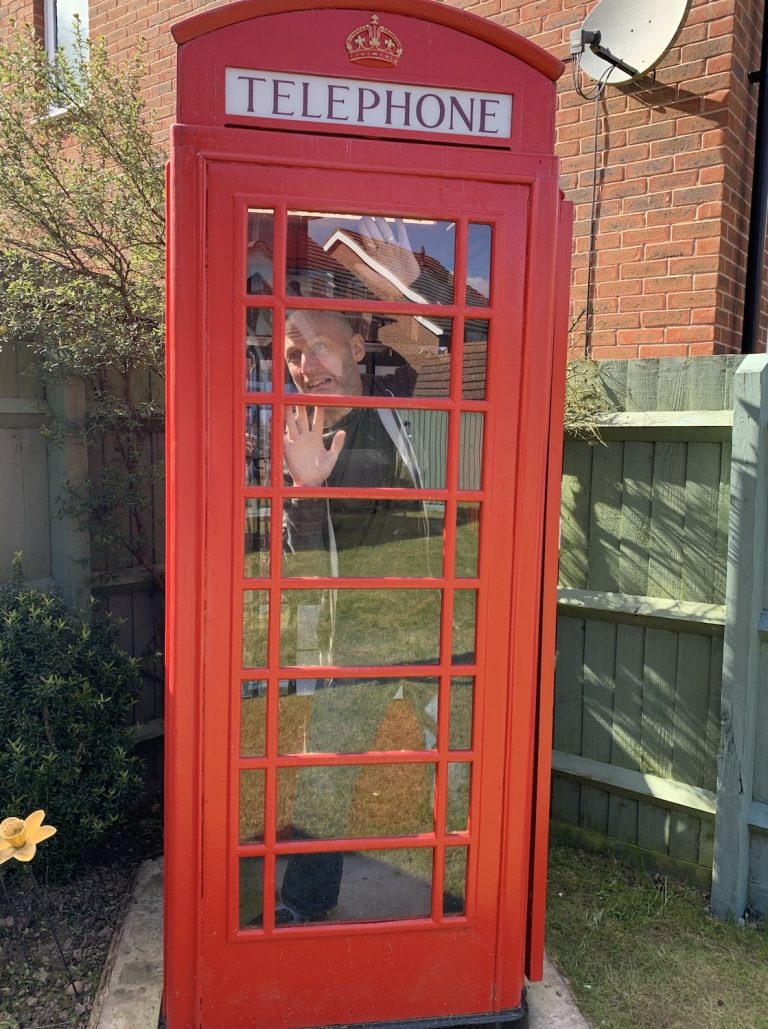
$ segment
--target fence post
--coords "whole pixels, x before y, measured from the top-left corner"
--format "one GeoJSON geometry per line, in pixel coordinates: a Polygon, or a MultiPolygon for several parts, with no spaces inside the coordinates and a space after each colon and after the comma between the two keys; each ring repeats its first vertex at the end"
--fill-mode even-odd
{"type": "MultiPolygon", "coordinates": [[[[48,469],[51,557],[51,574],[59,586],[64,597],[72,606],[86,614],[90,609],[91,578],[89,533],[79,525],[77,518],[59,509],[67,487],[80,488],[88,479],[88,455],[85,440],[69,434],[62,442],[50,442],[48,448],[48,469]]],[[[49,383],[45,390],[52,414],[73,426],[85,425],[86,405],[84,383],[80,379],[59,383],[49,383]]]]}
{"type": "Polygon", "coordinates": [[[712,892],[712,910],[714,915],[741,917],[747,907],[750,849],[749,811],[752,800],[757,730],[757,701],[760,688],[760,647],[759,624],[764,609],[766,566],[766,526],[768,519],[768,355],[749,355],[740,366],[734,379],[734,409],[728,554],[721,705],[721,735],[719,756],[712,892]]]}

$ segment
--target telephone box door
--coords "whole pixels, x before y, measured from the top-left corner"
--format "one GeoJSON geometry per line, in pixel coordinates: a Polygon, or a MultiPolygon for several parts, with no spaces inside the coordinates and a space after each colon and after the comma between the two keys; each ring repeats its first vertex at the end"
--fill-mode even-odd
{"type": "MultiPolygon", "coordinates": [[[[537,645],[525,596],[536,595],[545,437],[533,443],[521,429],[521,410],[547,412],[549,360],[524,360],[537,338],[525,325],[527,254],[548,267],[552,257],[526,237],[533,185],[352,170],[308,171],[285,160],[279,167],[249,162],[206,164],[205,407],[201,440],[205,505],[202,739],[202,876],[199,971],[201,1025],[301,1027],[510,1012],[521,1005],[532,786],[532,697],[511,685],[510,674],[535,675],[537,645]],[[300,462],[300,449],[315,432],[331,465],[312,476],[300,462]]],[[[556,221],[556,190],[551,180],[539,195],[541,232],[556,221]]]]}

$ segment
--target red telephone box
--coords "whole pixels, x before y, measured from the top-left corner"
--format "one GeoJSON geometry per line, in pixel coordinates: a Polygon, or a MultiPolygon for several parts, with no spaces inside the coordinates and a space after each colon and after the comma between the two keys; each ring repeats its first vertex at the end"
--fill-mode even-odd
{"type": "Polygon", "coordinates": [[[288,1029],[346,1025],[525,1024],[524,975],[540,978],[547,823],[554,604],[571,210],[560,199],[553,147],[556,60],[525,40],[483,19],[428,0],[381,0],[373,11],[359,0],[245,0],[178,23],[178,105],[170,172],[168,680],[165,1003],[169,1027],[288,1029]]]}

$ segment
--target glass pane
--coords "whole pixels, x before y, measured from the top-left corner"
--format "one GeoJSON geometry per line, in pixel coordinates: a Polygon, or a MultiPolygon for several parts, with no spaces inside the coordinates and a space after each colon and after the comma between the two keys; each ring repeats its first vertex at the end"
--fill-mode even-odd
{"type": "MultiPolygon", "coordinates": [[[[249,392],[269,392],[272,388],[272,335],[273,315],[271,309],[261,308],[251,308],[246,313],[246,363],[245,390],[249,392]]],[[[278,355],[282,361],[282,353],[278,355]]]]}
{"type": "Polygon", "coordinates": [[[471,765],[467,762],[450,762],[448,766],[448,787],[446,817],[446,832],[451,833],[468,831],[469,825],[469,808],[471,765]]]}
{"type": "Polygon", "coordinates": [[[465,330],[462,384],[462,399],[467,400],[484,400],[486,396],[486,375],[488,338],[489,324],[487,320],[473,319],[465,322],[465,330]]]}
{"type": "Polygon", "coordinates": [[[431,848],[405,848],[388,850],[347,851],[340,853],[299,854],[277,859],[277,876],[281,886],[282,901],[277,913],[278,929],[318,921],[337,923],[397,920],[429,917],[431,913],[431,895],[433,852],[431,848]]]}
{"type": "MultiPolygon", "coordinates": [[[[89,4],[83,0],[56,0],[56,3],[51,5],[50,11],[55,13],[55,46],[62,49],[71,67],[76,66],[77,54],[77,22],[83,39],[87,40],[89,33],[89,4]]],[[[49,58],[54,55],[49,54],[49,58]]]]}
{"type": "Polygon", "coordinates": [[[241,728],[240,735],[241,739],[240,754],[244,757],[254,757],[263,756],[265,752],[266,706],[267,680],[249,680],[241,682],[241,728]]]}
{"type": "Polygon", "coordinates": [[[467,502],[459,501],[457,508],[455,560],[455,573],[458,578],[477,578],[478,570],[480,504],[476,502],[467,502]]]}
{"type": "Polygon", "coordinates": [[[482,414],[474,412],[466,412],[461,414],[460,425],[459,479],[459,489],[466,490],[480,489],[481,484],[482,451],[484,419],[482,414]]]}
{"type": "Polygon", "coordinates": [[[453,222],[395,218],[391,216],[379,216],[293,212],[288,215],[288,241],[286,277],[288,294],[298,296],[345,297],[419,303],[452,304],[454,299],[454,270],[455,226],[453,222]]]}
{"type": "Polygon", "coordinates": [[[279,753],[360,753],[372,751],[434,750],[436,745],[438,698],[438,682],[436,678],[420,679],[385,678],[343,679],[338,678],[293,680],[280,683],[278,746],[279,753]]]}
{"type": "Polygon", "coordinates": [[[274,235],[274,214],[270,211],[253,209],[248,212],[247,271],[247,293],[253,295],[272,294],[274,235]]]}
{"type": "Polygon", "coordinates": [[[244,591],[243,600],[243,667],[265,667],[267,662],[268,619],[269,607],[269,594],[267,590],[244,591]]]}
{"type": "Polygon", "coordinates": [[[281,616],[281,664],[291,666],[339,665],[344,666],[407,664],[437,664],[439,654],[441,591],[434,589],[333,589],[284,592],[281,616]]]}
{"type": "Polygon", "coordinates": [[[262,842],[264,837],[264,804],[265,772],[259,769],[255,770],[250,769],[240,771],[240,809],[239,838],[241,843],[262,842]]]}
{"type": "MultiPolygon", "coordinates": [[[[314,430],[313,411],[304,406],[292,407],[285,413],[289,436],[285,441],[284,454],[289,484],[314,488],[326,485],[339,488],[420,488],[434,490],[445,489],[448,413],[440,411],[347,408],[343,411],[323,405],[313,410],[323,412],[323,436],[314,430]],[[324,424],[329,418],[334,422],[328,429],[324,424]]],[[[345,539],[338,546],[351,545],[345,539]]],[[[299,543],[292,549],[305,549],[299,543]]]]}
{"type": "Polygon", "coordinates": [[[302,576],[387,577],[433,577],[442,575],[443,561],[444,503],[433,502],[428,505],[420,501],[382,501],[373,499],[294,499],[284,502],[284,522],[287,547],[283,555],[283,575],[289,577],[302,576]],[[331,546],[331,528],[335,547],[331,546]]]}
{"type": "Polygon", "coordinates": [[[465,914],[465,905],[468,847],[450,847],[445,849],[444,860],[444,894],[443,903],[445,916],[460,916],[465,914]]]}
{"type": "Polygon", "coordinates": [[[451,680],[450,699],[449,750],[469,750],[472,745],[472,718],[474,679],[470,677],[453,677],[451,680]]]}
{"type": "Polygon", "coordinates": [[[395,763],[391,764],[279,768],[277,774],[278,837],[282,839],[323,839],[413,835],[433,832],[434,765],[426,763],[395,763]]]}
{"type": "Polygon", "coordinates": [[[244,573],[247,578],[268,577],[270,568],[269,552],[270,540],[270,500],[247,498],[245,502],[244,547],[244,573]]]}
{"type": "Polygon", "coordinates": [[[454,594],[453,621],[453,662],[457,664],[473,664],[475,659],[476,606],[477,590],[456,590],[454,594]]]}
{"type": "Polygon", "coordinates": [[[239,859],[239,925],[241,929],[258,927],[262,926],[263,906],[263,857],[249,857],[239,859]]]}
{"type": "Polygon", "coordinates": [[[271,472],[271,428],[272,408],[268,405],[245,405],[245,486],[266,486],[270,484],[271,472]]]}
{"type": "Polygon", "coordinates": [[[490,225],[470,224],[468,228],[468,253],[466,303],[471,306],[487,306],[490,295],[490,277],[492,230],[490,225]]]}
{"type": "MultiPolygon", "coordinates": [[[[327,396],[381,395],[432,397],[445,397],[449,395],[453,323],[451,318],[436,317],[298,310],[286,311],[286,326],[282,356],[285,361],[286,391],[327,396]]],[[[328,423],[343,416],[343,408],[328,408],[328,423]]]]}

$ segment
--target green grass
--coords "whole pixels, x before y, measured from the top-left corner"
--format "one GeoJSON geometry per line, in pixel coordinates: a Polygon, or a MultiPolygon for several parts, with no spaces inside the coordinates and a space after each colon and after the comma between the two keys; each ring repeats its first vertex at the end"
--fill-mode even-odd
{"type": "Polygon", "coordinates": [[[557,846],[551,849],[547,941],[548,953],[570,983],[581,1010],[593,1026],[608,1029],[768,1029],[768,926],[764,923],[740,925],[719,923],[708,915],[708,897],[691,887],[617,863],[611,858],[557,846]]]}

